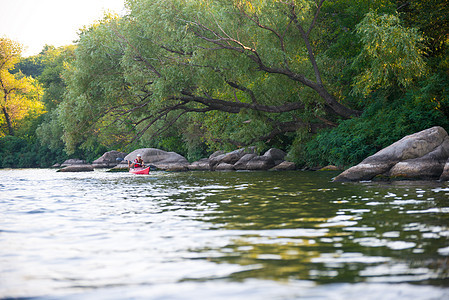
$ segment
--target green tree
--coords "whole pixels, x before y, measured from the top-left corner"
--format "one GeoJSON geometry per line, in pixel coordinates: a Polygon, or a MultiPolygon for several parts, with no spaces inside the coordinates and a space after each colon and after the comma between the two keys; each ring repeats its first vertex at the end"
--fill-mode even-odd
{"type": "Polygon", "coordinates": [[[354,78],[354,91],[356,94],[367,95],[374,89],[378,87],[385,89],[392,86],[396,86],[409,87],[413,79],[424,75],[426,68],[426,64],[423,57],[423,51],[419,44],[424,40],[415,28],[410,29],[402,26],[399,18],[394,15],[379,15],[374,12],[369,12],[362,21],[357,26],[357,31],[361,36],[361,40],[363,47],[354,64],[362,69],[362,73],[354,78]]]}
{"type": "Polygon", "coordinates": [[[330,92],[322,77],[313,43],[320,38],[314,32],[321,7],[324,1],[294,1],[290,2],[270,1],[254,4],[250,1],[170,1],[141,0],[127,2],[131,13],[123,19],[108,18],[81,33],[76,59],[69,81],[67,102],[62,105],[64,111],[76,107],[77,116],[66,114],[66,140],[70,146],[83,138],[81,133],[94,132],[107,120],[113,123],[119,119],[122,125],[131,126],[136,140],[151,128],[163,128],[157,124],[173,125],[183,116],[193,112],[206,114],[213,111],[246,115],[238,118],[245,120],[261,118],[267,126],[260,137],[246,138],[246,142],[294,131],[304,126],[314,130],[332,124],[322,116],[327,113],[337,117],[347,118],[357,116],[359,112],[344,105],[342,101],[330,92]]]}
{"type": "Polygon", "coordinates": [[[445,0],[396,0],[397,10],[400,14],[400,16],[405,22],[407,26],[418,28],[425,36],[425,43],[428,50],[427,55],[431,57],[437,57],[445,54],[448,48],[449,42],[449,2],[445,0]]]}
{"type": "Polygon", "coordinates": [[[39,139],[42,143],[55,150],[64,148],[64,145],[62,139],[63,133],[63,129],[59,121],[59,113],[58,106],[63,100],[66,89],[66,85],[63,76],[65,69],[75,58],[75,45],[70,45],[57,48],[46,46],[40,55],[43,67],[42,71],[38,79],[44,89],[42,100],[47,111],[37,129],[37,134],[39,139]]]}
{"type": "Polygon", "coordinates": [[[0,38],[0,106],[2,113],[0,120],[0,127],[2,131],[2,135],[14,135],[15,128],[20,120],[24,119],[28,114],[33,113],[41,114],[43,109],[42,103],[39,98],[42,93],[41,88],[37,82],[32,77],[25,77],[21,72],[13,74],[9,71],[13,69],[15,64],[19,61],[22,49],[19,44],[11,40],[4,38],[0,38]]]}
{"type": "MultiPolygon", "coordinates": [[[[164,0],[127,0],[129,14],[121,18],[110,15],[81,31],[75,59],[64,71],[67,88],[64,99],[57,107],[57,118],[63,127],[65,146],[73,151],[81,145],[93,148],[98,142],[109,147],[139,141],[139,145],[161,145],[174,148],[178,142],[186,142],[187,146],[177,148],[194,153],[193,147],[211,150],[257,144],[261,148],[270,145],[282,145],[287,148],[295,138],[293,149],[303,138],[310,139],[309,133],[318,133],[324,128],[336,128],[330,136],[340,141],[347,141],[342,124],[367,128],[377,123],[364,119],[401,115],[410,107],[416,107],[413,114],[419,122],[413,129],[434,123],[445,109],[447,101],[437,89],[447,78],[442,74],[431,76],[440,82],[425,85],[422,76],[428,72],[424,43],[427,37],[413,28],[415,18],[396,12],[400,1],[386,0],[315,0],[278,1],[164,0]],[[434,109],[430,124],[418,117],[427,113],[426,109],[434,109]],[[384,103],[398,103],[399,99],[404,102],[399,111],[384,103]],[[363,118],[358,118],[362,111],[368,111],[363,118]]],[[[369,138],[364,139],[361,129],[348,149],[354,150],[350,163],[377,147],[363,147],[369,138]]],[[[392,123],[403,126],[396,131],[399,135],[412,129],[403,122],[392,123]]],[[[330,146],[321,157],[329,157],[330,146]]],[[[441,66],[444,59],[438,58],[441,66]]]]}

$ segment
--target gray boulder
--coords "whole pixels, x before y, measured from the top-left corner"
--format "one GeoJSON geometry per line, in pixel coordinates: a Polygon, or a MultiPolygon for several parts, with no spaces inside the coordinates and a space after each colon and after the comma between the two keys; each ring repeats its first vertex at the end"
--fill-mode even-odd
{"type": "Polygon", "coordinates": [[[393,178],[418,179],[439,179],[442,175],[445,164],[449,156],[449,137],[446,137],[443,143],[435,149],[429,153],[421,157],[407,160],[400,162],[393,166],[388,175],[393,178]]]}
{"type": "Polygon", "coordinates": [[[436,126],[405,137],[362,161],[361,163],[345,171],[336,177],[333,181],[351,181],[370,180],[378,175],[382,175],[405,178],[421,178],[423,179],[439,177],[444,167],[443,161],[447,161],[449,154],[448,134],[442,127],[436,126]]]}
{"type": "Polygon", "coordinates": [[[449,159],[445,162],[444,168],[439,180],[444,181],[449,181],[449,159]]]}
{"type": "Polygon", "coordinates": [[[216,167],[215,166],[219,164],[221,160],[225,155],[226,154],[224,151],[220,150],[219,151],[215,151],[214,153],[210,155],[208,159],[209,165],[209,169],[212,170],[216,167]]]}
{"type": "Polygon", "coordinates": [[[217,151],[216,151],[208,157],[210,158],[208,159],[212,159],[220,155],[226,154],[225,153],[225,152],[221,150],[217,151]]]}
{"type": "Polygon", "coordinates": [[[192,163],[188,166],[189,170],[194,170],[203,171],[210,170],[209,159],[207,158],[205,158],[198,161],[192,163]]]}
{"type": "Polygon", "coordinates": [[[114,151],[109,151],[105,153],[99,158],[92,162],[92,166],[95,168],[109,168],[114,167],[120,163],[125,158],[127,154],[126,153],[113,150],[114,151]]]}
{"type": "Polygon", "coordinates": [[[274,160],[269,157],[265,156],[257,156],[253,158],[246,164],[246,169],[249,170],[268,170],[274,167],[276,165],[275,164],[274,160]]]}
{"type": "Polygon", "coordinates": [[[212,155],[209,158],[209,166],[211,170],[215,170],[218,165],[223,163],[233,165],[239,161],[245,154],[254,154],[255,152],[255,148],[253,147],[249,147],[247,148],[242,148],[228,153],[224,153],[216,152],[212,155]]]}
{"type": "Polygon", "coordinates": [[[253,153],[250,153],[246,154],[242,157],[234,164],[234,168],[237,170],[247,170],[247,166],[248,162],[252,160],[253,158],[257,157],[257,155],[253,153]]]}
{"type": "Polygon", "coordinates": [[[86,164],[78,164],[80,165],[75,165],[67,166],[61,169],[57,170],[57,172],[87,172],[94,171],[94,169],[92,165],[86,164]]]}
{"type": "Polygon", "coordinates": [[[153,165],[162,170],[187,170],[189,163],[186,158],[179,154],[174,152],[169,152],[154,148],[141,148],[143,149],[138,149],[126,155],[122,163],[115,168],[123,168],[128,166],[128,162],[131,162],[135,160],[137,156],[137,154],[141,154],[142,159],[146,165],[153,165]]]}
{"type": "Polygon", "coordinates": [[[292,162],[286,161],[284,161],[270,169],[272,171],[287,171],[296,170],[296,164],[292,162]]]}
{"type": "Polygon", "coordinates": [[[220,154],[215,156],[211,156],[209,159],[209,168],[210,170],[214,170],[217,165],[221,163],[222,159],[226,156],[225,152],[224,154],[220,154]]]}
{"type": "Polygon", "coordinates": [[[222,162],[218,164],[215,168],[216,171],[233,171],[235,170],[233,164],[225,163],[226,162],[222,162]]]}
{"type": "Polygon", "coordinates": [[[263,156],[265,156],[275,161],[280,163],[280,162],[284,161],[286,154],[285,152],[279,149],[275,148],[272,148],[265,152],[263,156]]]}
{"type": "MultiPolygon", "coordinates": [[[[256,147],[249,147],[236,150],[228,153],[216,152],[209,157],[209,170],[268,170],[284,162],[286,154],[284,151],[274,148],[270,149],[261,156],[256,155],[256,147]]],[[[289,169],[295,169],[296,167],[293,163],[280,165],[278,170],[289,169]]],[[[193,164],[197,167],[200,163],[193,164]]],[[[189,167],[193,169],[193,166],[189,167]]]]}
{"type": "Polygon", "coordinates": [[[244,155],[250,153],[254,153],[252,152],[247,152],[249,151],[245,148],[241,148],[243,149],[240,149],[227,153],[222,157],[221,162],[233,165],[234,164],[241,159],[244,155]]]}
{"type": "Polygon", "coordinates": [[[74,159],[69,159],[63,162],[60,166],[61,167],[65,167],[75,165],[85,165],[86,163],[86,161],[81,159],[73,158],[74,159]]]}

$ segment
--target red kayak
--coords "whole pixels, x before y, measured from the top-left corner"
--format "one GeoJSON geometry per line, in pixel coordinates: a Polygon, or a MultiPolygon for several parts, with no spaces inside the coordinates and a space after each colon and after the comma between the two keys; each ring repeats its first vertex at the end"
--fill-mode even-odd
{"type": "Polygon", "coordinates": [[[131,168],[129,171],[130,173],[144,175],[148,175],[150,170],[150,167],[145,167],[147,168],[131,168]]]}

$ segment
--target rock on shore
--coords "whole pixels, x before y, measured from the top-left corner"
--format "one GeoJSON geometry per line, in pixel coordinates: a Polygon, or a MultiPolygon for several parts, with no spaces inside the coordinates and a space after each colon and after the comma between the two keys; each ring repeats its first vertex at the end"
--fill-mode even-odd
{"type": "Polygon", "coordinates": [[[154,148],[146,148],[138,149],[128,154],[116,151],[108,151],[90,165],[83,160],[73,159],[65,161],[62,165],[64,167],[58,171],[63,172],[79,172],[92,171],[96,168],[108,168],[113,167],[111,171],[119,171],[128,170],[128,162],[134,161],[139,153],[145,164],[153,166],[160,170],[171,171],[205,170],[210,171],[260,170],[274,170],[278,171],[287,170],[295,170],[296,166],[293,162],[289,162],[284,160],[286,153],[281,150],[273,148],[269,150],[262,155],[257,155],[254,147],[248,147],[229,152],[217,151],[208,157],[192,163],[189,163],[187,159],[178,153],[173,152],[169,152],[154,148]]]}
{"type": "Polygon", "coordinates": [[[94,171],[94,169],[92,165],[88,164],[77,164],[73,165],[67,166],[61,169],[57,170],[57,172],[87,172],[94,171]]]}
{"type": "Polygon", "coordinates": [[[105,153],[99,158],[95,160],[91,163],[94,168],[110,168],[114,167],[120,163],[126,157],[127,153],[126,153],[113,150],[105,153]]]}
{"type": "Polygon", "coordinates": [[[196,162],[191,163],[188,168],[192,170],[229,171],[240,170],[293,170],[297,168],[293,162],[287,162],[284,160],[286,153],[281,150],[273,148],[269,150],[260,156],[255,153],[255,147],[249,147],[247,148],[242,148],[225,154],[223,151],[218,151],[214,153],[208,158],[202,159],[196,162]]]}
{"type": "Polygon", "coordinates": [[[360,164],[348,169],[336,177],[334,181],[340,182],[345,181],[353,181],[370,180],[378,176],[394,179],[434,179],[447,180],[449,177],[449,137],[446,131],[442,127],[436,126],[405,137],[362,161],[360,164]]]}
{"type": "Polygon", "coordinates": [[[163,170],[172,171],[187,171],[189,163],[186,158],[179,154],[174,152],[169,152],[154,148],[141,148],[143,149],[138,149],[130,153],[124,157],[123,162],[116,166],[115,168],[121,169],[128,168],[128,162],[131,162],[135,160],[138,154],[140,154],[145,165],[153,165],[159,169],[163,170]]]}
{"type": "Polygon", "coordinates": [[[78,158],[73,158],[65,161],[62,164],[58,165],[54,165],[54,167],[60,167],[62,168],[56,171],[58,172],[85,172],[94,171],[94,169],[91,164],[87,164],[85,160],[77,159],[78,158]]]}
{"type": "Polygon", "coordinates": [[[85,165],[87,161],[75,158],[73,158],[65,161],[59,166],[62,167],[66,167],[76,165],[85,165]]]}

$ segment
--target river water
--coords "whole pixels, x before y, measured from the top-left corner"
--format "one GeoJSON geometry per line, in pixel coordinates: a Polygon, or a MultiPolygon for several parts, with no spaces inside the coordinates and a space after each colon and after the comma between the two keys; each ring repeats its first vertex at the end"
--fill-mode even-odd
{"type": "Polygon", "coordinates": [[[99,171],[84,173],[60,173],[47,169],[26,169],[22,170],[0,170],[0,299],[47,299],[329,299],[449,299],[449,182],[392,182],[332,183],[331,179],[337,173],[327,172],[192,172],[179,173],[154,172],[147,176],[99,171]]]}

